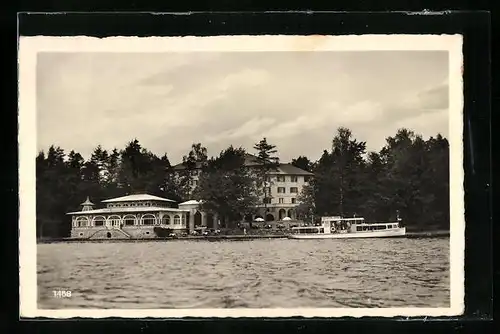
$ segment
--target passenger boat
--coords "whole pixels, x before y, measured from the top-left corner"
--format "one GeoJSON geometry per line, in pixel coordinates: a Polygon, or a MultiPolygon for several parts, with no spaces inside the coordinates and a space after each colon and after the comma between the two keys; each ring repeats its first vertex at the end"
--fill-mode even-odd
{"type": "Polygon", "coordinates": [[[321,223],[312,226],[307,226],[293,227],[292,232],[288,237],[292,239],[333,239],[356,238],[372,238],[395,237],[405,236],[406,232],[406,228],[400,226],[401,219],[398,217],[396,222],[385,222],[367,223],[362,217],[356,218],[345,218],[338,216],[332,217],[321,217],[321,223]]]}

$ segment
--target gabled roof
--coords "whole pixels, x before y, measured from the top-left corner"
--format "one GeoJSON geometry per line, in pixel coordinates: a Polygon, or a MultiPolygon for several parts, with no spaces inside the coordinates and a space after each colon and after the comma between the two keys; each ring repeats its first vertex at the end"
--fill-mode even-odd
{"type": "Polygon", "coordinates": [[[101,201],[104,203],[120,202],[133,201],[159,201],[172,202],[176,202],[173,200],[147,194],[133,194],[135,195],[130,195],[101,201]]]}

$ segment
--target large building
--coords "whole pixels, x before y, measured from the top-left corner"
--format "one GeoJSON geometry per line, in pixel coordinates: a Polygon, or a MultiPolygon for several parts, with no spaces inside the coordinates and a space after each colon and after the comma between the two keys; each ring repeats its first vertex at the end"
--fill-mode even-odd
{"type": "MultiPolygon", "coordinates": [[[[299,204],[298,197],[304,187],[309,181],[313,174],[291,164],[285,163],[280,163],[277,169],[270,172],[265,186],[268,195],[262,198],[262,204],[258,206],[256,214],[252,217],[245,217],[245,221],[253,221],[256,219],[261,218],[268,222],[275,221],[280,221],[287,216],[292,220],[298,219],[296,209],[299,204]]],[[[193,190],[198,184],[199,177],[201,174],[201,164],[197,164],[193,170],[191,184],[193,190]]],[[[245,165],[249,167],[258,167],[260,164],[257,157],[250,154],[245,154],[245,165]]],[[[181,163],[174,166],[174,170],[180,174],[186,167],[181,163]]]]}
{"type": "Polygon", "coordinates": [[[162,227],[170,230],[174,233],[188,232],[189,221],[195,218],[190,216],[190,211],[189,206],[185,209],[181,203],[178,208],[173,207],[176,205],[175,201],[147,194],[136,194],[102,201],[105,207],[96,209],[89,198],[81,204],[82,208],[80,211],[66,213],[71,216],[72,227],[71,232],[71,238],[86,239],[124,239],[135,238],[140,239],[157,237],[155,231],[155,227],[162,227]]]}

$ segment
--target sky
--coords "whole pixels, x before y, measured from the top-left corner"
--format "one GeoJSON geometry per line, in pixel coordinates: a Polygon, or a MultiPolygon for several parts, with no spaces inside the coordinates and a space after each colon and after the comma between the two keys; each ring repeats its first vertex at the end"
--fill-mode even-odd
{"type": "Polygon", "coordinates": [[[352,130],[355,140],[366,141],[367,151],[377,151],[385,145],[385,139],[396,134],[399,128],[409,128],[426,139],[439,133],[448,137],[448,51],[336,51],[304,52],[198,52],[163,53],[39,53],[37,59],[37,149],[46,151],[50,145],[60,146],[67,152],[74,149],[87,159],[97,144],[108,150],[123,148],[136,137],[142,146],[159,155],[167,154],[172,164],[180,162],[193,143],[200,143],[207,148],[210,156],[217,155],[228,146],[242,147],[254,154],[253,145],[264,137],[277,147],[282,162],[304,155],[316,161],[325,149],[329,150],[337,128],[343,126],[352,130]]]}

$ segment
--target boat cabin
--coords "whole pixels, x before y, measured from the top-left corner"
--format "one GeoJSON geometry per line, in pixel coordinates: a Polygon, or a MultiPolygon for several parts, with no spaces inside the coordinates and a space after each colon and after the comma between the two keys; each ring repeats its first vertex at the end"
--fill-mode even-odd
{"type": "Polygon", "coordinates": [[[292,228],[292,234],[315,234],[346,233],[352,233],[368,231],[374,231],[394,229],[399,229],[399,218],[398,222],[376,223],[366,223],[363,217],[344,218],[337,216],[333,216],[329,217],[322,217],[321,222],[314,226],[310,226],[296,227],[292,228]]]}

